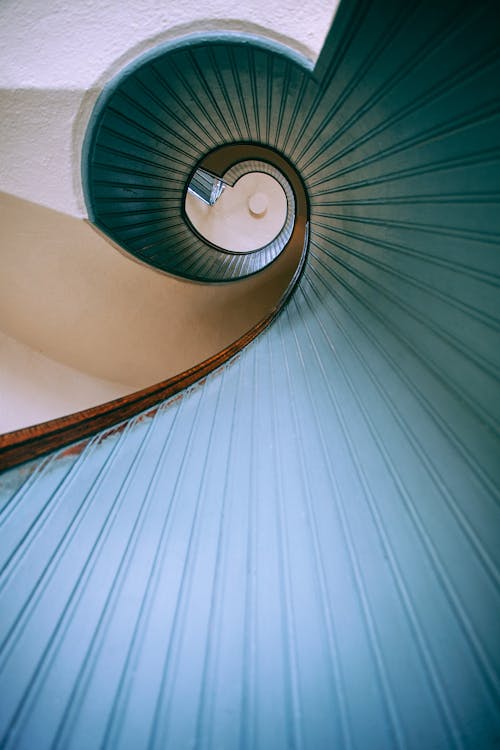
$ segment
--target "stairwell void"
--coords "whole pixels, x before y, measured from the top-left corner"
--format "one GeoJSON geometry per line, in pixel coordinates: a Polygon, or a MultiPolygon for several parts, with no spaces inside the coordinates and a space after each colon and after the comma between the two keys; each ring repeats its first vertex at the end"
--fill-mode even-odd
{"type": "Polygon", "coordinates": [[[233,360],[179,396],[82,442],[3,473],[0,525],[0,746],[7,748],[230,748],[342,750],[492,750],[500,741],[499,692],[499,293],[500,23],[495,2],[343,0],[315,68],[285,50],[256,38],[227,36],[184,39],[125,70],[104,94],[90,125],[85,157],[85,186],[93,220],[128,252],[161,269],[216,283],[232,273],[255,273],[257,253],[233,256],[202,242],[183,218],[183,202],[190,177],[203,159],[223,148],[248,148],[248,158],[277,161],[304,188],[309,244],[303,272],[280,317],[233,360]]]}

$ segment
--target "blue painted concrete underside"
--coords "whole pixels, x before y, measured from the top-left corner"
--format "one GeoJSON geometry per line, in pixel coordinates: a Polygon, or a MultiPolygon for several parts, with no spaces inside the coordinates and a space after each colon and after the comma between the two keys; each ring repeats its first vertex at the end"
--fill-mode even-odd
{"type": "MultiPolygon", "coordinates": [[[[311,244],[306,270],[290,303],[272,327],[230,364],[175,400],[71,451],[63,451],[3,474],[0,519],[0,747],[21,749],[160,748],[367,750],[466,748],[488,750],[499,746],[499,409],[498,386],[500,81],[498,12],[495,3],[344,1],[318,64],[313,85],[291,94],[282,88],[286,141],[281,148],[306,181],[311,204],[311,244]]],[[[260,131],[261,141],[274,145],[275,131],[260,131]]]]}

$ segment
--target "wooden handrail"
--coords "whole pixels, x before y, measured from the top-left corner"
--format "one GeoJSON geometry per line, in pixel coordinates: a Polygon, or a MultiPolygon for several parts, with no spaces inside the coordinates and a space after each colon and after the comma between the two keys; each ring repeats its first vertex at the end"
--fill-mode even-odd
{"type": "Polygon", "coordinates": [[[299,263],[293,277],[284,293],[276,305],[267,316],[231,344],[216,354],[182,373],[133,393],[85,410],[0,435],[0,471],[17,465],[54,450],[84,439],[134,416],[183,391],[215,370],[237,354],[270,325],[286,304],[302,272],[308,244],[308,225],[301,216],[297,220],[299,232],[295,232],[290,244],[302,236],[302,250],[299,263]]]}

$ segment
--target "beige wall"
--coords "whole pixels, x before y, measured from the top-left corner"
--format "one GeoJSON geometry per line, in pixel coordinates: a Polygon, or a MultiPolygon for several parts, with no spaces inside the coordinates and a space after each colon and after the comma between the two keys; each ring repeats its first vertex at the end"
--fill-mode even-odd
{"type": "MultiPolygon", "coordinates": [[[[267,270],[247,279],[222,285],[201,284],[175,278],[140,264],[117,249],[84,220],[68,216],[6,194],[0,194],[0,331],[33,353],[29,355],[11,347],[4,348],[4,385],[15,386],[17,403],[32,400],[35,407],[31,417],[26,405],[19,425],[37,421],[44,392],[54,408],[51,418],[100,402],[113,396],[147,386],[181,372],[224,348],[268,314],[288,285],[298,262],[297,252],[284,252],[267,270]],[[52,385],[48,386],[48,373],[55,373],[56,363],[65,367],[56,372],[64,396],[58,404],[54,399],[52,385]],[[70,390],[77,381],[77,374],[86,381],[84,392],[75,390],[75,401],[68,401],[70,390]],[[21,362],[32,364],[21,379],[9,374],[19,372],[21,362]],[[94,378],[95,391],[90,387],[94,378]]],[[[12,415],[7,426],[0,415],[0,432],[12,428],[12,415]]]]}
{"type": "Polygon", "coordinates": [[[186,215],[197,230],[205,239],[221,248],[244,253],[261,248],[274,240],[282,230],[287,217],[287,200],[284,190],[275,178],[267,174],[256,172],[242,175],[232,188],[227,186],[214,205],[210,206],[187,191],[185,202],[186,215]],[[250,208],[250,200],[256,196],[264,196],[265,206],[263,213],[259,215],[253,214],[250,208]]]}
{"type": "Polygon", "coordinates": [[[59,0],[3,0],[0,4],[0,191],[0,283],[1,381],[3,405],[0,415],[0,431],[68,413],[169,377],[224,348],[267,314],[289,283],[298,258],[284,255],[257,277],[221,286],[201,285],[165,276],[126,257],[80,218],[87,216],[81,189],[81,152],[84,133],[93,107],[104,85],[131,60],[165,41],[193,33],[219,30],[258,34],[285,44],[313,60],[317,57],[339,2],[280,0],[274,3],[251,0],[237,7],[229,0],[211,0],[203,5],[192,0],[174,4],[151,0],[92,0],[82,3],[59,0]]]}
{"type": "Polygon", "coordinates": [[[0,433],[28,426],[62,415],[103,403],[123,395],[133,390],[125,385],[92,377],[57,362],[7,336],[0,331],[0,433]]]}

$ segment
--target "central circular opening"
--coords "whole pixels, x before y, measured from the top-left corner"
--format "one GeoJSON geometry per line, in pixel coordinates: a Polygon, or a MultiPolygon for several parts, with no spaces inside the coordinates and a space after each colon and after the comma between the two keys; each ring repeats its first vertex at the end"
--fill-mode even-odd
{"type": "Polygon", "coordinates": [[[269,203],[268,194],[261,192],[256,192],[249,197],[248,202],[248,207],[251,214],[256,217],[260,217],[264,216],[267,210],[269,203]]]}
{"type": "Polygon", "coordinates": [[[192,225],[203,238],[222,249],[237,253],[245,253],[257,250],[272,242],[281,232],[287,219],[288,202],[284,189],[274,177],[268,174],[256,171],[242,175],[232,186],[226,185],[217,189],[210,185],[210,190],[205,189],[201,196],[188,190],[185,199],[185,211],[192,225]]]}

